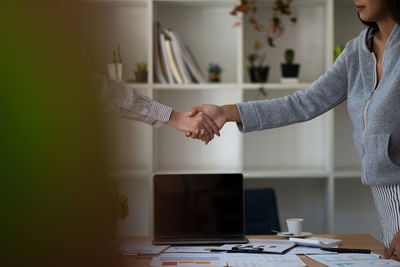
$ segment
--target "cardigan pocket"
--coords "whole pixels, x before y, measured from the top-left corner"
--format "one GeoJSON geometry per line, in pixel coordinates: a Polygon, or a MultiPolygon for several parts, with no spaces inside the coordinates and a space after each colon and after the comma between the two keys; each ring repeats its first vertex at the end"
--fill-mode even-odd
{"type": "Polygon", "coordinates": [[[389,154],[390,134],[378,134],[376,135],[369,135],[365,136],[365,144],[364,165],[364,169],[367,180],[369,185],[381,184],[385,184],[400,183],[400,166],[395,163],[391,159],[389,154]]]}

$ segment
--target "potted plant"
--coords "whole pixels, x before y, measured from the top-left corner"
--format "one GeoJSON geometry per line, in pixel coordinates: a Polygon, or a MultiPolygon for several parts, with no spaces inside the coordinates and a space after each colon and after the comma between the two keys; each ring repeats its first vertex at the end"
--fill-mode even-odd
{"type": "Polygon", "coordinates": [[[147,63],[143,62],[139,62],[137,63],[136,64],[136,70],[137,68],[136,72],[135,70],[136,82],[143,83],[147,82],[148,73],[147,70],[147,63]]]}
{"type": "Polygon", "coordinates": [[[209,81],[212,82],[220,82],[220,75],[222,71],[222,68],[217,64],[210,63],[208,69],[209,77],[209,81]]]}
{"type": "Polygon", "coordinates": [[[285,82],[288,81],[297,82],[298,80],[298,75],[300,67],[300,65],[298,64],[294,64],[295,53],[293,49],[287,49],[284,54],[285,58],[285,63],[281,63],[282,79],[281,80],[285,82]]]}
{"type": "Polygon", "coordinates": [[[247,57],[250,63],[250,67],[248,68],[251,82],[256,83],[264,83],[268,81],[269,66],[263,65],[265,58],[265,54],[260,57],[256,54],[251,54],[247,57]],[[259,58],[257,66],[255,63],[258,58],[259,58]]]}
{"type": "Polygon", "coordinates": [[[122,81],[122,77],[123,67],[122,60],[120,52],[120,44],[118,44],[117,50],[113,50],[113,63],[109,63],[108,66],[108,73],[110,78],[113,79],[122,81]]]}
{"type": "Polygon", "coordinates": [[[108,183],[108,187],[110,199],[110,206],[112,209],[112,213],[114,224],[114,234],[116,234],[117,226],[117,221],[120,220],[125,220],[128,215],[129,217],[129,213],[128,198],[124,195],[120,193],[118,187],[114,178],[109,177],[108,183]]]}
{"type": "Polygon", "coordinates": [[[340,54],[341,54],[345,47],[341,45],[337,45],[334,50],[334,56],[333,61],[334,63],[340,54]]]}

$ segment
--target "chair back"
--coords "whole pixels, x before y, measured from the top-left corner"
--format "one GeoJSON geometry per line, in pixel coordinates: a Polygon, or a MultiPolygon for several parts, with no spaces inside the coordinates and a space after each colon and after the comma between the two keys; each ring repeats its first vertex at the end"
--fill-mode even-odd
{"type": "Polygon", "coordinates": [[[281,231],[279,221],[278,212],[275,194],[274,189],[270,188],[265,188],[261,189],[248,189],[244,190],[245,232],[246,235],[272,235],[277,234],[271,231],[272,230],[281,231]]]}

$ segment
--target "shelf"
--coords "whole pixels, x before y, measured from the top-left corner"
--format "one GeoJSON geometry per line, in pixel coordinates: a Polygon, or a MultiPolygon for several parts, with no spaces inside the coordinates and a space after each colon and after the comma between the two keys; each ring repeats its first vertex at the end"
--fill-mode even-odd
{"type": "Polygon", "coordinates": [[[242,86],[244,90],[252,90],[262,88],[270,90],[301,90],[306,89],[310,87],[311,83],[297,83],[293,84],[277,83],[246,83],[242,86]]]}
{"type": "Polygon", "coordinates": [[[76,2],[83,4],[102,5],[110,5],[127,6],[140,7],[147,6],[147,0],[79,0],[76,2]]]}
{"type": "Polygon", "coordinates": [[[313,178],[311,179],[318,178],[326,178],[329,176],[329,172],[324,170],[308,170],[301,169],[297,170],[270,170],[248,171],[244,171],[244,177],[247,178],[255,179],[272,178],[313,178]]]}
{"type": "Polygon", "coordinates": [[[243,90],[255,90],[261,88],[259,87],[269,90],[302,90],[307,89],[312,84],[310,83],[284,84],[280,83],[263,83],[265,84],[257,83],[247,83],[243,84],[231,83],[205,83],[183,84],[155,84],[137,83],[133,83],[129,82],[125,84],[139,90],[144,90],[152,88],[156,90],[239,90],[243,87],[243,90]]]}
{"type": "Polygon", "coordinates": [[[178,6],[201,7],[232,7],[232,10],[235,5],[237,5],[237,1],[235,0],[154,0],[154,4],[158,6],[178,6]]]}
{"type": "MultiPolygon", "coordinates": [[[[326,4],[327,0],[295,0],[297,1],[293,1],[292,5],[293,7],[304,6],[322,6],[326,4]]],[[[259,0],[258,2],[261,8],[262,7],[266,5],[270,5],[275,1],[273,0],[259,0]]]]}
{"type": "Polygon", "coordinates": [[[237,84],[231,83],[233,84],[227,83],[204,83],[200,84],[154,84],[153,87],[156,90],[237,90],[240,88],[237,84]]]}
{"type": "Polygon", "coordinates": [[[337,178],[341,179],[354,178],[358,178],[358,180],[361,176],[361,171],[359,170],[343,170],[339,171],[335,171],[334,173],[334,177],[337,178]]]}
{"type": "Polygon", "coordinates": [[[200,169],[184,170],[178,169],[180,170],[171,170],[157,171],[152,174],[156,175],[175,174],[211,174],[230,173],[241,173],[240,171],[236,170],[231,170],[211,169],[200,169]]]}

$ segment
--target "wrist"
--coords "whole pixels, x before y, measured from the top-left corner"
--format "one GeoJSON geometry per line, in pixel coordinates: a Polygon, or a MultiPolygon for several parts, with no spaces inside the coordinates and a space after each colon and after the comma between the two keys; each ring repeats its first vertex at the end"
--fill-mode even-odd
{"type": "Polygon", "coordinates": [[[235,122],[241,122],[241,120],[239,112],[237,106],[234,104],[228,104],[230,105],[225,105],[221,106],[223,113],[226,119],[226,121],[235,122]]]}
{"type": "Polygon", "coordinates": [[[177,128],[178,120],[180,113],[174,110],[172,110],[168,121],[167,120],[166,124],[175,128],[177,128]]]}

